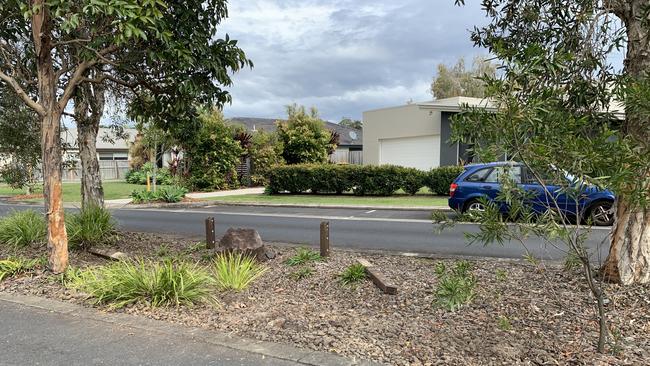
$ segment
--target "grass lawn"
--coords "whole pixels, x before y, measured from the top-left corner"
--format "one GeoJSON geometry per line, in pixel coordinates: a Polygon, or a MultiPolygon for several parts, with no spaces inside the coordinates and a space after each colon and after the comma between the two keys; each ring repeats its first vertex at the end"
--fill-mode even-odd
{"type": "MultiPolygon", "coordinates": [[[[147,187],[143,185],[130,184],[118,181],[112,181],[110,182],[104,182],[103,184],[105,200],[128,198],[133,190],[143,190],[147,187]]],[[[63,183],[63,194],[65,202],[80,202],[80,185],[79,181],[74,183],[63,183]]],[[[25,195],[25,190],[15,190],[5,184],[0,184],[0,196],[10,196],[25,195]]],[[[41,193],[43,188],[37,187],[35,193],[41,193]]],[[[32,199],[36,201],[42,199],[32,199]]]]}
{"type": "Polygon", "coordinates": [[[407,195],[397,195],[386,197],[343,195],[316,195],[304,194],[300,195],[280,194],[276,195],[256,194],[219,197],[212,197],[206,199],[228,202],[257,203],[294,204],[312,204],[335,205],[351,205],[374,206],[406,206],[417,207],[440,206],[447,206],[447,197],[421,194],[413,196],[407,195]]]}

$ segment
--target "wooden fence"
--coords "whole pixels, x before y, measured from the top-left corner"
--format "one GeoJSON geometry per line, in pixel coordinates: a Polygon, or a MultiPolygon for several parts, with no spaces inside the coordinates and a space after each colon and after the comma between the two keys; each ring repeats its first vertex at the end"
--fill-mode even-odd
{"type": "Polygon", "coordinates": [[[363,151],[335,151],[330,157],[330,162],[337,163],[342,163],[362,165],[363,163],[363,151]]]}
{"type": "MultiPolygon", "coordinates": [[[[126,174],[129,170],[129,161],[107,160],[105,161],[99,160],[99,169],[102,180],[121,180],[125,179],[126,174]]],[[[62,180],[66,181],[79,181],[81,176],[81,169],[80,164],[78,161],[75,167],[64,168],[62,180]]]]}

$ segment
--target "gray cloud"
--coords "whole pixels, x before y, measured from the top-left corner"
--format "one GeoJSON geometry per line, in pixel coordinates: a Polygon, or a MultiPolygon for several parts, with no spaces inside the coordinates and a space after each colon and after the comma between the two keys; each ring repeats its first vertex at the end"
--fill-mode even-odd
{"type": "Polygon", "coordinates": [[[234,78],[235,85],[230,89],[233,96],[233,104],[225,107],[226,116],[283,117],[285,105],[295,103],[317,107],[325,119],[338,121],[343,116],[359,118],[364,110],[402,104],[411,99],[417,101],[429,99],[428,86],[438,62],[452,63],[462,56],[470,58],[485,51],[474,49],[467,30],[486,21],[477,3],[457,8],[451,0],[408,0],[399,2],[384,0],[303,0],[248,0],[230,3],[230,18],[224,22],[222,31],[236,39],[256,65],[253,69],[240,72],[234,78]]]}

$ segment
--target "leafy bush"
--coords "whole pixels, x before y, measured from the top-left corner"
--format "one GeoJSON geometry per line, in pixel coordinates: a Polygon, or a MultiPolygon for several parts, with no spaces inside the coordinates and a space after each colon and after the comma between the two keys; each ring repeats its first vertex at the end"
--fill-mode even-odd
{"type": "Polygon", "coordinates": [[[413,168],[407,168],[389,165],[375,166],[343,165],[333,164],[299,164],[295,165],[274,166],[268,173],[267,193],[275,194],[287,191],[293,194],[304,193],[310,191],[314,193],[333,193],[340,194],[351,191],[358,195],[375,195],[388,196],[393,194],[400,188],[410,194],[416,194],[422,187],[427,186],[434,192],[440,195],[447,195],[451,182],[463,171],[463,167],[441,167],[425,173],[413,168]]]}
{"type": "Polygon", "coordinates": [[[188,140],[185,146],[184,157],[189,168],[189,176],[185,179],[190,188],[200,190],[213,190],[235,188],[239,187],[239,183],[236,169],[245,150],[235,138],[235,127],[225,124],[222,114],[217,110],[203,113],[200,117],[201,126],[194,136],[188,140]]]}
{"type": "Polygon", "coordinates": [[[346,268],[340,275],[340,280],[342,284],[347,285],[352,285],[357,283],[367,278],[366,270],[364,266],[358,263],[355,263],[346,268]]]}
{"type": "MultiPolygon", "coordinates": [[[[125,177],[127,183],[144,185],[147,184],[147,177],[153,177],[153,164],[150,162],[146,162],[140,169],[128,171],[125,177]]],[[[156,170],[156,183],[159,185],[169,185],[173,184],[173,178],[169,169],[165,168],[161,168],[156,170]]]]}
{"type": "Polygon", "coordinates": [[[252,185],[267,185],[270,171],[276,166],[285,164],[282,155],[282,146],[275,133],[271,134],[262,130],[257,132],[253,136],[252,143],[249,149],[249,154],[251,166],[251,181],[252,185]]]}
{"type": "Polygon", "coordinates": [[[7,278],[12,277],[19,274],[27,272],[34,268],[38,262],[38,260],[29,260],[18,258],[10,258],[8,259],[0,260],[0,282],[7,278]]]}
{"type": "Polygon", "coordinates": [[[114,308],[119,308],[137,302],[146,303],[154,307],[165,306],[191,305],[201,303],[216,303],[216,298],[212,295],[215,285],[214,279],[204,268],[184,262],[175,263],[170,260],[155,262],[141,260],[139,261],[121,261],[105,266],[80,271],[70,282],[69,286],[86,293],[94,298],[94,302],[98,304],[107,304],[114,308]]]}
{"type": "Polygon", "coordinates": [[[312,108],[308,114],[305,107],[294,105],[287,107],[288,118],[286,123],[279,123],[277,129],[277,133],[283,147],[282,155],[285,161],[289,164],[322,163],[326,162],[328,157],[328,150],[337,147],[330,143],[332,136],[331,132],[325,128],[324,122],[320,119],[315,108],[312,108]]]}
{"type": "Polygon", "coordinates": [[[132,201],[137,204],[153,202],[158,202],[173,203],[180,202],[184,198],[188,191],[185,188],[176,186],[166,186],[164,187],[160,187],[155,191],[134,191],[131,193],[132,201]]]}
{"type": "Polygon", "coordinates": [[[95,243],[99,243],[106,240],[108,236],[114,234],[116,224],[110,212],[105,208],[98,206],[87,206],[78,213],[70,214],[66,216],[66,227],[69,243],[71,247],[88,247],[95,243]]]}
{"type": "Polygon", "coordinates": [[[256,280],[266,272],[267,268],[261,265],[252,257],[239,252],[230,251],[217,256],[214,262],[216,279],[219,287],[224,290],[229,290],[240,291],[250,286],[250,284],[256,280]]]}
{"type": "Polygon", "coordinates": [[[297,253],[286,261],[286,264],[290,266],[295,266],[302,265],[307,263],[316,261],[320,261],[322,258],[319,253],[313,250],[306,248],[298,248],[297,253]]]}
{"type": "Polygon", "coordinates": [[[425,176],[424,185],[428,187],[432,193],[439,195],[448,195],[451,183],[464,171],[464,168],[460,166],[447,166],[431,169],[425,176]]]}
{"type": "Polygon", "coordinates": [[[448,271],[442,262],[436,265],[435,271],[438,278],[438,283],[435,291],[436,303],[437,306],[448,309],[450,311],[455,311],[464,305],[472,301],[475,295],[476,278],[471,271],[471,266],[469,262],[465,261],[458,261],[452,269],[448,271]]]}
{"type": "Polygon", "coordinates": [[[401,188],[407,193],[411,195],[415,195],[424,185],[426,174],[418,169],[412,168],[403,168],[400,174],[402,183],[401,188]]]}
{"type": "Polygon", "coordinates": [[[0,243],[17,247],[23,247],[46,241],[47,231],[47,225],[43,214],[32,210],[25,210],[23,211],[15,211],[9,215],[0,220],[0,243]]]}

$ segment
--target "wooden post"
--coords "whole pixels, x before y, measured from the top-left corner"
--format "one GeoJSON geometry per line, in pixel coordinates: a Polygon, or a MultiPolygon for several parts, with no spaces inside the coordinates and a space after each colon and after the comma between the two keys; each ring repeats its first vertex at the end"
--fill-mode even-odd
{"type": "Polygon", "coordinates": [[[329,221],[322,221],[320,227],[320,255],[324,258],[329,257],[330,253],[330,238],[329,221]]]}
{"type": "Polygon", "coordinates": [[[211,249],[215,248],[216,244],[215,226],[215,222],[214,217],[209,217],[205,219],[206,233],[206,247],[207,249],[211,249]]]}

